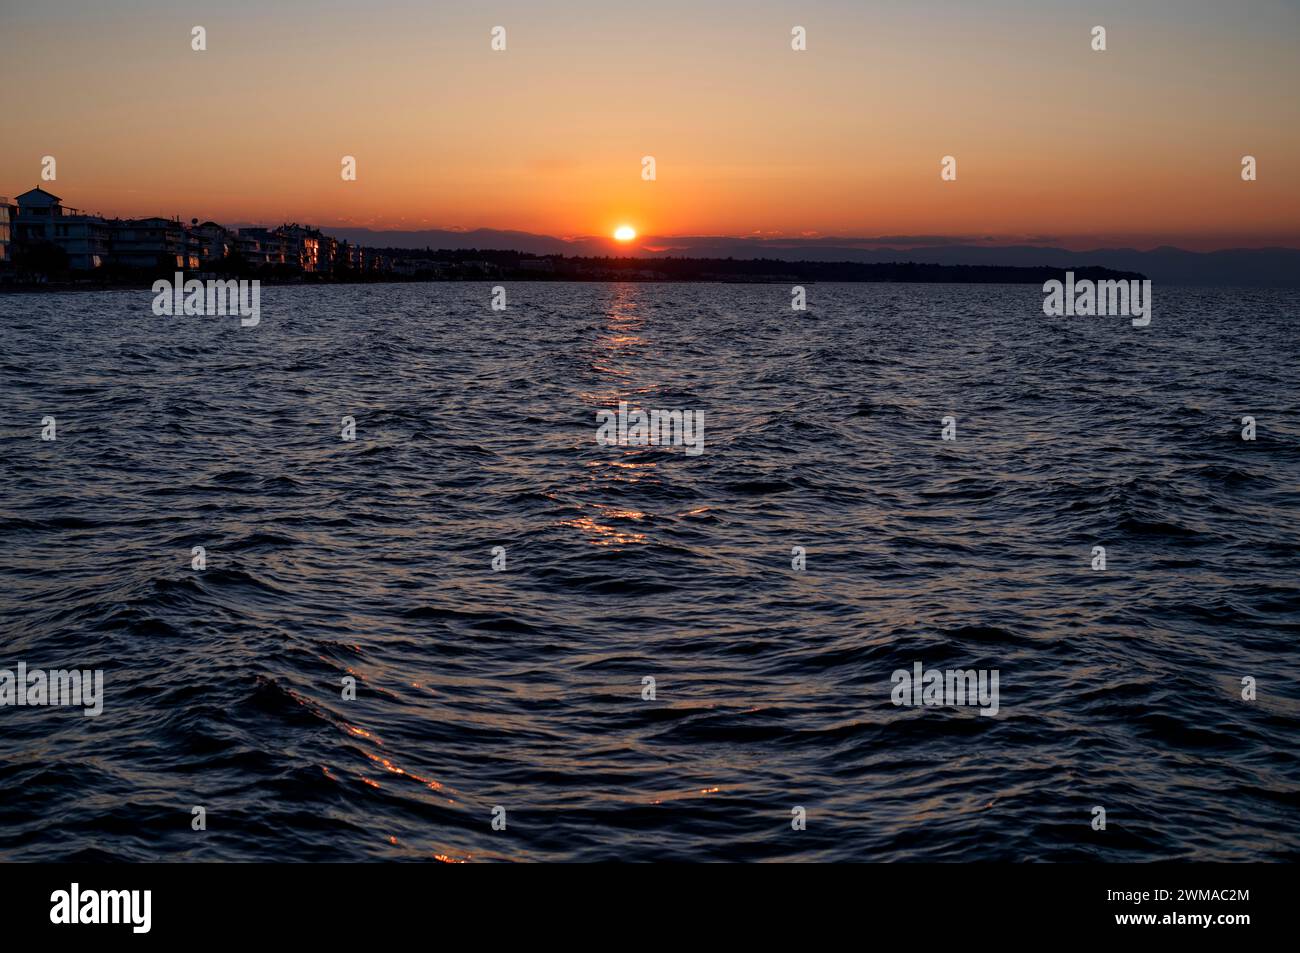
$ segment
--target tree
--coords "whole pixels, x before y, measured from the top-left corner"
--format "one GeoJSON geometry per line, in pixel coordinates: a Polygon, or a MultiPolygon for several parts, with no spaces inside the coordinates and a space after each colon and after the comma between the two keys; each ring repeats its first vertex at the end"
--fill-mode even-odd
{"type": "Polygon", "coordinates": [[[30,243],[23,243],[16,246],[15,266],[29,276],[38,276],[53,280],[66,279],[69,269],[69,257],[65,249],[51,242],[42,241],[30,243]]]}

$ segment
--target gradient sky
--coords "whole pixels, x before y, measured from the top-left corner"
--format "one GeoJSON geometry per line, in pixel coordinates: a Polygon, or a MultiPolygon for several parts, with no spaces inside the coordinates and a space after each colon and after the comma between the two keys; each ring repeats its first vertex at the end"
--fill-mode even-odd
{"type": "Polygon", "coordinates": [[[562,236],[604,235],[626,221],[645,235],[942,235],[1047,240],[1066,245],[1171,243],[1194,248],[1300,244],[1300,10],[1296,0],[900,0],[827,2],[750,0],[544,0],[450,3],[397,0],[197,3],[186,0],[0,0],[0,193],[11,196],[38,184],[42,155],[57,157],[58,179],[47,186],[72,205],[109,215],[174,215],[234,223],[303,221],[327,227],[516,229],[562,236]],[[948,153],[958,159],[958,181],[941,182],[938,163],[948,153]],[[508,51],[491,52],[489,30],[499,23],[508,30],[508,51]],[[1092,25],[1107,26],[1108,52],[1089,50],[1092,25]],[[1239,179],[1243,154],[1258,157],[1259,181],[1239,179]],[[809,51],[790,51],[790,28],[807,27],[809,51]],[[358,181],[340,180],[340,157],[357,156],[358,181]],[[208,29],[208,52],[190,51],[190,28],[208,29]],[[656,156],[658,181],[641,181],[640,158],[656,156]]]}

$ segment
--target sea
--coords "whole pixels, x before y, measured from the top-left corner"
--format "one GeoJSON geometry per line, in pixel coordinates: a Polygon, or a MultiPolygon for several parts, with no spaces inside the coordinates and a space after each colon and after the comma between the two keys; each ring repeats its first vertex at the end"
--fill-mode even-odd
{"type": "Polygon", "coordinates": [[[1300,373],[1296,296],[1289,290],[1155,287],[1150,325],[1135,328],[1127,317],[1047,317],[1038,285],[808,284],[803,312],[783,284],[509,282],[460,282],[262,287],[257,325],[230,316],[156,315],[150,290],[0,293],[0,690],[0,859],[12,861],[1294,861],[1300,858],[1300,373]],[[17,683],[18,667],[103,674],[99,713],[17,683]],[[623,403],[627,413],[661,411],[662,442],[598,439],[601,418],[623,403]],[[952,671],[996,686],[996,707],[948,690],[952,671]],[[938,671],[939,691],[911,691],[907,678],[938,671]],[[677,420],[697,421],[693,445],[675,441],[677,420]]]}

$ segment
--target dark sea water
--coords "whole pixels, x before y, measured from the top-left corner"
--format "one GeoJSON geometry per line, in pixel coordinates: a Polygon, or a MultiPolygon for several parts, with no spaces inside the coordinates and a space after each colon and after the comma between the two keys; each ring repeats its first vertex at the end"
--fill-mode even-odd
{"type": "Polygon", "coordinates": [[[0,857],[15,860],[543,860],[1294,860],[1299,858],[1300,342],[1295,299],[1285,292],[1157,288],[1150,328],[1119,318],[1045,318],[1038,286],[813,285],[801,315],[783,285],[509,284],[508,311],[490,310],[491,285],[466,283],[263,289],[261,325],[243,329],[236,318],[154,317],[149,292],[0,295],[0,479],[0,668],[103,668],[106,702],[98,719],[69,708],[0,707],[0,857]],[[597,445],[595,413],[618,404],[705,412],[705,452],[597,445]],[[894,706],[890,674],[915,664],[1000,671],[1000,710],[894,706]],[[57,418],[57,441],[39,439],[44,415],[57,418]],[[356,417],[356,442],[339,439],[343,416],[356,417]],[[1257,440],[1241,440],[1242,416],[1257,418],[1257,440]],[[939,439],[945,415],[956,417],[957,441],[939,439]],[[191,570],[191,547],[206,547],[207,569],[191,570]],[[807,830],[791,830],[792,807],[807,808],[807,830]],[[207,809],[207,831],[191,830],[193,806],[207,809]],[[1106,571],[1090,568],[1095,545],[1107,547],[1106,571]],[[792,546],[806,547],[806,570],[791,569],[792,546]],[[493,807],[506,808],[507,830],[491,829],[493,807]],[[1106,808],[1107,830],[1092,830],[1094,805],[1106,808]],[[506,548],[506,571],[492,571],[494,546],[506,548]],[[1245,676],[1257,679],[1257,699],[1241,699],[1245,676]],[[342,699],[343,677],[356,678],[356,700],[342,699]]]}

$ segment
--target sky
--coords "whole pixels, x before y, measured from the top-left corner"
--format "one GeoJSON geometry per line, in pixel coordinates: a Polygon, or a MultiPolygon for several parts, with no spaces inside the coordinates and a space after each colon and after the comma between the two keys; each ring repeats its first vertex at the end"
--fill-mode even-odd
{"type": "Polygon", "coordinates": [[[279,2],[160,0],[0,0],[0,194],[11,196],[41,184],[75,207],[107,215],[196,217],[230,223],[306,222],[322,227],[512,229],[566,237],[607,234],[626,223],[645,236],[952,236],[999,242],[1213,248],[1300,244],[1300,0],[843,0],[644,0],[279,2]],[[1241,181],[1243,155],[1257,157],[1258,181],[1241,181]],[[1107,28],[1107,51],[1090,49],[1094,25],[1107,28]],[[39,181],[45,155],[57,159],[56,181],[39,181]],[[791,28],[806,28],[807,51],[791,50],[791,28]],[[207,51],[190,49],[194,25],[206,28],[207,51]],[[356,157],[356,182],[339,176],[344,155],[356,157]],[[506,27],[506,51],[491,50],[491,29],[506,27]],[[941,181],[940,162],[955,157],[957,180],[941,181]],[[645,155],[655,157],[656,181],[641,179],[645,155]]]}

